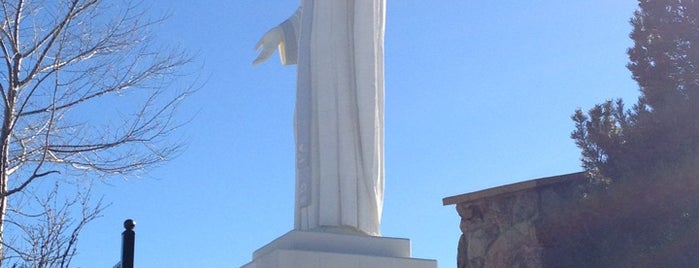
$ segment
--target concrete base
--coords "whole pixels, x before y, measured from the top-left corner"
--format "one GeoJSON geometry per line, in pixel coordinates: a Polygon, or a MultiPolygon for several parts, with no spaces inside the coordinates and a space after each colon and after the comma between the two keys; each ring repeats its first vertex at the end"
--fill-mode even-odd
{"type": "Polygon", "coordinates": [[[388,268],[437,268],[437,261],[411,258],[409,239],[381,237],[375,237],[355,234],[305,231],[291,231],[259,249],[253,253],[253,261],[241,267],[244,268],[371,268],[375,267],[388,268]]]}

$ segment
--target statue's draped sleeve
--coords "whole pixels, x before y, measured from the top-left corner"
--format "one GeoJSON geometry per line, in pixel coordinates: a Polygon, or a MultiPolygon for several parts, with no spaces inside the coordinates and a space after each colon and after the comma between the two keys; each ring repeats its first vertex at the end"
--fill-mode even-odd
{"type": "Polygon", "coordinates": [[[291,65],[299,63],[298,62],[299,30],[300,30],[300,20],[302,9],[300,6],[295,13],[288,19],[279,25],[283,33],[283,40],[279,46],[280,58],[283,65],[291,65]]]}

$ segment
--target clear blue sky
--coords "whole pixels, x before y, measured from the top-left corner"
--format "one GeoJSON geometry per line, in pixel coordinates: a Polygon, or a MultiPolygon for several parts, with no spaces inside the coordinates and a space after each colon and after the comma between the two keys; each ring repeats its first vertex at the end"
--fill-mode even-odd
{"type": "MultiPolygon", "coordinates": [[[[525,180],[580,171],[579,152],[568,135],[574,129],[570,116],[577,107],[587,109],[607,99],[623,97],[631,104],[639,94],[626,68],[630,26],[628,22],[637,4],[631,0],[436,1],[387,0],[386,59],[386,188],[382,230],[385,236],[411,238],[414,257],[437,259],[440,267],[455,267],[459,220],[454,207],[442,207],[441,198],[525,180]]],[[[294,157],[292,124],[295,84],[295,67],[281,67],[276,56],[262,66],[250,66],[257,53],[252,48],[262,34],[288,17],[296,8],[298,0],[207,0],[201,1],[163,0],[148,2],[150,15],[171,14],[168,20],[153,30],[155,40],[184,48],[197,56],[190,73],[206,83],[181,109],[181,117],[194,119],[172,139],[185,138],[189,146],[179,157],[144,176],[124,181],[118,178],[95,186],[95,192],[112,205],[82,233],[79,255],[72,263],[80,267],[112,267],[118,260],[123,219],[134,218],[137,222],[136,267],[238,267],[250,261],[253,251],[293,228],[294,157]]]]}

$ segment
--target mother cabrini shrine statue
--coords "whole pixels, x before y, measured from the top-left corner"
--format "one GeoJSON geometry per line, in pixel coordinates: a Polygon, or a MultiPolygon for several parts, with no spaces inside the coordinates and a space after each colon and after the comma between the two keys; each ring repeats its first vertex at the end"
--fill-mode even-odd
{"type": "Polygon", "coordinates": [[[262,50],[253,64],[265,62],[278,47],[282,64],[298,64],[297,90],[295,112],[296,178],[295,229],[313,231],[346,231],[375,236],[380,235],[380,223],[383,203],[384,181],[384,52],[385,0],[302,0],[299,8],[291,17],[265,34],[255,47],[262,50]]]}

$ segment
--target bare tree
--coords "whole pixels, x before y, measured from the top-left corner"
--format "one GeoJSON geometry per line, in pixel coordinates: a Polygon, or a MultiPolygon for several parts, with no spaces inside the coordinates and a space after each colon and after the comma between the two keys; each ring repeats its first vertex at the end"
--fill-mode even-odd
{"type": "Polygon", "coordinates": [[[26,190],[20,194],[25,198],[22,206],[21,210],[9,209],[10,213],[4,222],[14,231],[5,244],[6,252],[4,262],[14,268],[66,268],[70,266],[72,259],[77,253],[77,243],[80,234],[87,224],[101,216],[104,207],[101,200],[93,204],[90,200],[90,188],[84,188],[79,185],[75,192],[67,189],[60,188],[57,181],[53,187],[43,194],[26,190]],[[64,194],[68,190],[71,194],[64,194]]]}
{"type": "Polygon", "coordinates": [[[180,143],[171,143],[164,139],[177,126],[172,117],[175,108],[189,91],[185,89],[174,93],[169,90],[179,69],[190,60],[177,51],[157,48],[149,37],[149,29],[161,19],[150,19],[138,5],[127,1],[77,0],[0,0],[0,90],[2,98],[2,126],[0,130],[0,259],[6,259],[6,250],[12,246],[4,238],[4,228],[13,213],[22,214],[21,208],[13,205],[12,199],[39,181],[64,179],[70,176],[99,177],[116,174],[130,174],[166,160],[177,151],[180,143]]]}

